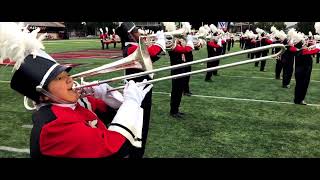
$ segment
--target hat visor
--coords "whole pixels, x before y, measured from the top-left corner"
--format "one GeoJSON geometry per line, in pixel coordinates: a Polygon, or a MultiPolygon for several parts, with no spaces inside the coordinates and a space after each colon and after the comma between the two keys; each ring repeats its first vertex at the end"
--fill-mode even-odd
{"type": "Polygon", "coordinates": [[[129,32],[131,33],[135,33],[139,32],[138,29],[140,28],[135,27],[129,32]]]}
{"type": "Polygon", "coordinates": [[[46,86],[55,78],[61,73],[65,71],[68,72],[73,68],[71,66],[59,65],[52,71],[52,72],[49,76],[44,84],[46,86]]]}

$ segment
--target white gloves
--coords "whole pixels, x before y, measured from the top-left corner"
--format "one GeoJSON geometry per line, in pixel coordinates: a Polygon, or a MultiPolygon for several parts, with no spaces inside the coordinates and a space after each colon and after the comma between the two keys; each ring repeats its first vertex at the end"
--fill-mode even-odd
{"type": "Polygon", "coordinates": [[[165,52],[166,47],[165,36],[163,30],[159,31],[157,31],[156,35],[156,39],[157,39],[155,43],[156,45],[160,46],[163,51],[165,52]]]}
{"type": "Polygon", "coordinates": [[[222,46],[222,39],[220,38],[219,37],[217,45],[218,44],[221,48],[222,46]]]}
{"type": "Polygon", "coordinates": [[[189,46],[193,49],[194,49],[193,39],[192,35],[187,35],[186,41],[187,41],[186,45],[189,46]]]}
{"type": "MultiPolygon", "coordinates": [[[[151,84],[146,88],[145,89],[143,88],[147,85],[140,85],[138,86],[134,81],[130,80],[125,86],[125,88],[123,92],[125,102],[126,101],[133,101],[139,105],[140,106],[146,94],[149,92],[153,85],[151,84]]],[[[146,79],[141,83],[145,83],[147,81],[146,79]]]]}
{"type": "Polygon", "coordinates": [[[316,44],[316,48],[319,49],[320,49],[320,44],[316,44]]]}
{"type": "MultiPolygon", "coordinates": [[[[143,110],[140,106],[146,94],[149,92],[153,85],[150,85],[144,89],[145,85],[137,85],[134,81],[130,80],[125,86],[124,93],[124,101],[117,112],[117,113],[110,125],[108,130],[115,131],[121,134],[127,138],[133,146],[137,147],[141,147],[142,143],[141,139],[142,137],[143,115],[143,110]]],[[[146,83],[146,80],[142,81],[146,83]]]]}
{"type": "MultiPolygon", "coordinates": [[[[93,92],[95,98],[103,100],[106,104],[114,109],[118,109],[121,105],[123,103],[124,99],[122,95],[119,91],[108,91],[113,88],[106,83],[103,84],[100,84],[100,85],[87,88],[83,89],[88,93],[93,92]]],[[[85,82],[82,83],[85,84],[85,82]]]]}
{"type": "Polygon", "coordinates": [[[118,109],[121,105],[123,103],[124,99],[122,95],[119,91],[108,91],[113,88],[106,83],[102,84],[98,86],[95,86],[93,87],[94,91],[94,97],[99,98],[97,99],[102,99],[106,104],[114,109],[118,109]]]}
{"type": "Polygon", "coordinates": [[[206,41],[203,39],[199,39],[200,43],[201,48],[202,47],[206,45],[206,41]]]}

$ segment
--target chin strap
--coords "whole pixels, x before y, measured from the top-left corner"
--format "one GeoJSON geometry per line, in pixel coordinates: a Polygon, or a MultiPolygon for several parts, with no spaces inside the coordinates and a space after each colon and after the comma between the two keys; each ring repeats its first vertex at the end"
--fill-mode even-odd
{"type": "Polygon", "coordinates": [[[36,89],[39,93],[40,92],[50,98],[54,101],[58,103],[65,104],[72,104],[72,102],[70,102],[63,100],[62,99],[55,96],[44,89],[40,86],[37,86],[36,89]]]}

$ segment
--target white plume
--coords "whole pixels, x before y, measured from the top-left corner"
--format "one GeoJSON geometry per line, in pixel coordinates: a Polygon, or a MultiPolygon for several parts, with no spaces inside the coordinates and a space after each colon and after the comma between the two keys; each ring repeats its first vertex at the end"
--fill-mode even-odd
{"type": "Polygon", "coordinates": [[[272,26],[270,29],[271,32],[274,33],[277,31],[278,31],[276,27],[272,26]]]}
{"type": "Polygon", "coordinates": [[[209,33],[204,27],[200,27],[197,33],[197,34],[202,35],[202,34],[207,35],[209,33]]]}
{"type": "Polygon", "coordinates": [[[106,33],[108,33],[108,27],[105,27],[106,33]]]}
{"type": "Polygon", "coordinates": [[[315,28],[315,32],[319,34],[320,34],[320,22],[316,22],[314,26],[315,28]]]}
{"type": "Polygon", "coordinates": [[[261,34],[265,31],[259,28],[256,28],[256,32],[259,34],[261,34]]]}
{"type": "Polygon", "coordinates": [[[219,29],[217,30],[219,34],[224,35],[226,33],[221,29],[219,29]]]}
{"type": "Polygon", "coordinates": [[[145,31],[139,28],[138,31],[140,34],[145,35],[146,34],[145,31]]]}
{"type": "Polygon", "coordinates": [[[182,22],[182,28],[184,28],[186,33],[191,33],[191,26],[189,22],[182,22]]]}
{"type": "Polygon", "coordinates": [[[35,57],[41,49],[45,49],[41,41],[46,37],[46,34],[43,34],[37,38],[38,32],[40,31],[40,27],[30,33],[23,25],[22,23],[17,24],[13,22],[0,22],[0,62],[6,59],[8,59],[15,62],[14,68],[18,70],[25,57],[31,54],[35,57]]]}
{"type": "Polygon", "coordinates": [[[293,36],[297,33],[295,29],[293,28],[291,28],[288,32],[288,38],[291,39],[292,39],[293,36]]]}
{"type": "Polygon", "coordinates": [[[163,22],[163,26],[164,25],[167,32],[170,32],[176,30],[176,26],[174,22],[163,22]]]}
{"type": "Polygon", "coordinates": [[[287,36],[283,30],[279,31],[279,36],[278,36],[282,41],[287,38],[287,36]]]}
{"type": "Polygon", "coordinates": [[[210,28],[207,24],[203,26],[207,31],[209,33],[211,29],[210,28]]]}
{"type": "Polygon", "coordinates": [[[209,26],[211,31],[213,32],[211,33],[214,33],[218,31],[217,27],[213,24],[212,24],[209,26]]]}
{"type": "Polygon", "coordinates": [[[101,28],[98,30],[102,33],[103,33],[103,29],[101,28]]]}
{"type": "Polygon", "coordinates": [[[113,33],[115,33],[115,29],[114,28],[112,29],[113,33]]]}
{"type": "Polygon", "coordinates": [[[320,40],[320,35],[314,35],[314,39],[316,40],[320,40]]]}
{"type": "Polygon", "coordinates": [[[309,32],[309,36],[312,36],[312,32],[310,30],[309,32]]]}

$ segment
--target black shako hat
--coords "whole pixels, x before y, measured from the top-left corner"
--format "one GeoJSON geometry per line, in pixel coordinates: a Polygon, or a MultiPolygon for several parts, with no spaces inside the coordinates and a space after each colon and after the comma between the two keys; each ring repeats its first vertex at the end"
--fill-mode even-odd
{"type": "Polygon", "coordinates": [[[11,80],[10,84],[11,88],[24,95],[36,102],[39,102],[39,97],[40,99],[41,92],[37,91],[37,87],[46,89],[48,84],[58,75],[62,72],[65,71],[69,72],[72,68],[72,67],[62,65],[56,62],[53,58],[43,51],[39,51],[41,52],[34,58],[31,54],[26,57],[21,65],[18,70],[15,71],[11,80]]]}

